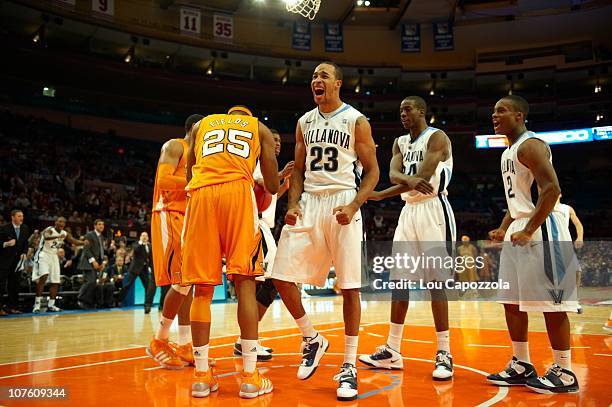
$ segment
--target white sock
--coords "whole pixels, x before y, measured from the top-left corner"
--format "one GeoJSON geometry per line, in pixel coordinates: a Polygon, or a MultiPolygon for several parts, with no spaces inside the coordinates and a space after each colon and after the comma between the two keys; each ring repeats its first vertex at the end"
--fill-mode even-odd
{"type": "Polygon", "coordinates": [[[571,350],[554,350],[553,348],[553,359],[554,363],[563,368],[571,371],[571,350]]]}
{"type": "Polygon", "coordinates": [[[196,371],[206,372],[209,368],[208,357],[209,348],[209,344],[197,347],[193,347],[193,352],[195,363],[195,367],[196,371]]]}
{"type": "Polygon", "coordinates": [[[42,297],[35,297],[35,306],[40,306],[42,301],[42,297]]]}
{"type": "Polygon", "coordinates": [[[49,299],[48,302],[48,306],[49,308],[54,306],[55,304],[55,299],[49,299]]]}
{"type": "Polygon", "coordinates": [[[308,337],[312,338],[316,336],[317,332],[314,328],[311,322],[306,314],[304,316],[300,318],[295,320],[298,326],[302,333],[303,337],[308,337]]]}
{"type": "Polygon", "coordinates": [[[345,335],[345,340],[344,363],[350,363],[355,367],[356,363],[358,343],[358,336],[351,336],[345,335]]]}
{"type": "Polygon", "coordinates": [[[445,330],[447,331],[440,331],[436,332],[438,346],[438,350],[446,351],[446,352],[450,353],[450,335],[449,330],[445,330]]]}
{"type": "Polygon", "coordinates": [[[512,341],[513,356],[514,356],[520,361],[526,362],[527,363],[531,363],[530,358],[528,342],[518,342],[512,341]]]}
{"type": "Polygon", "coordinates": [[[179,325],[178,328],[178,345],[185,345],[191,342],[192,338],[191,331],[191,325],[179,325]]]}
{"type": "Polygon", "coordinates": [[[241,337],[239,336],[236,341],[237,344],[241,344],[241,337]]]}
{"type": "Polygon", "coordinates": [[[404,324],[398,324],[391,322],[389,329],[389,333],[387,341],[387,345],[391,348],[401,354],[401,345],[403,334],[404,324]]]}
{"type": "Polygon", "coordinates": [[[253,340],[241,339],[242,349],[243,367],[244,373],[253,373],[256,367],[257,357],[257,340],[253,340]]]}
{"type": "Polygon", "coordinates": [[[155,339],[166,341],[168,340],[169,336],[169,331],[173,320],[167,318],[162,315],[160,319],[157,331],[155,335],[155,339]]]}

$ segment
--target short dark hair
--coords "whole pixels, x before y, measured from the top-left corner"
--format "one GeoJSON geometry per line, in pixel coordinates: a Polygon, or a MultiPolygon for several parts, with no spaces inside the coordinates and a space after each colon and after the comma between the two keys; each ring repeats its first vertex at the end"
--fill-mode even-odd
{"type": "Polygon", "coordinates": [[[23,211],[19,209],[13,209],[11,212],[11,217],[15,216],[18,213],[23,213],[23,211]]]}
{"type": "Polygon", "coordinates": [[[66,222],[66,218],[62,216],[58,216],[55,220],[56,221],[62,221],[66,222]]]}
{"type": "Polygon", "coordinates": [[[419,109],[423,110],[424,113],[428,112],[427,111],[427,104],[425,100],[422,97],[413,95],[414,96],[409,96],[404,98],[403,100],[406,101],[406,100],[413,101],[415,106],[419,109]]]}
{"type": "Polygon", "coordinates": [[[512,104],[514,107],[515,111],[523,113],[524,117],[525,118],[526,118],[529,112],[529,105],[527,101],[522,97],[518,95],[507,95],[502,98],[502,99],[509,100],[512,104]]]}
{"type": "Polygon", "coordinates": [[[335,62],[331,61],[325,61],[323,62],[322,62],[318,65],[324,64],[331,65],[334,69],[334,75],[337,80],[343,80],[343,72],[341,68],[335,62]]]}
{"type": "Polygon", "coordinates": [[[280,133],[277,129],[271,128],[269,129],[272,134],[276,134],[280,135],[280,133]]]}
{"type": "Polygon", "coordinates": [[[104,220],[102,219],[98,218],[94,220],[93,224],[95,225],[101,222],[104,223],[104,220]]]}
{"type": "Polygon", "coordinates": [[[199,114],[192,114],[186,119],[185,124],[185,131],[188,132],[190,131],[193,125],[205,117],[199,114]]]}

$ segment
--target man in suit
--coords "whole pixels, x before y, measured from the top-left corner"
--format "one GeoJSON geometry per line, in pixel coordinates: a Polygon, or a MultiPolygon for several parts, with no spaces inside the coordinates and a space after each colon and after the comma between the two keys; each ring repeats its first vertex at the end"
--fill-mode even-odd
{"type": "Polygon", "coordinates": [[[99,308],[109,308],[114,306],[114,294],[115,290],[121,290],[123,281],[123,274],[127,272],[127,268],[124,264],[124,257],[116,257],[114,264],[107,266],[98,282],[98,304],[99,308]]]}
{"type": "Polygon", "coordinates": [[[137,277],[139,277],[146,292],[144,309],[146,315],[150,312],[156,288],[154,284],[150,286],[150,276],[152,269],[152,252],[151,245],[149,241],[149,237],[147,232],[142,232],[140,236],[140,240],[133,245],[133,257],[128,271],[127,284],[124,286],[120,296],[120,300],[123,301],[129,290],[134,283],[137,277]]]}
{"type": "Polygon", "coordinates": [[[106,265],[104,261],[104,237],[101,235],[104,230],[104,221],[97,218],[94,222],[94,231],[86,233],[85,238],[88,243],[84,248],[81,255],[77,269],[79,273],[83,274],[85,282],[79,291],[78,298],[80,308],[87,309],[94,308],[96,304],[96,294],[97,286],[96,281],[98,276],[98,272],[102,271],[106,265]]]}
{"type": "Polygon", "coordinates": [[[28,248],[28,240],[30,236],[29,228],[23,224],[24,215],[21,210],[16,209],[11,212],[11,222],[4,225],[0,226],[0,305],[4,300],[4,293],[8,290],[8,298],[5,306],[0,307],[0,317],[9,314],[17,314],[21,313],[17,308],[18,304],[19,284],[20,273],[15,271],[20,260],[25,259],[28,248]]]}

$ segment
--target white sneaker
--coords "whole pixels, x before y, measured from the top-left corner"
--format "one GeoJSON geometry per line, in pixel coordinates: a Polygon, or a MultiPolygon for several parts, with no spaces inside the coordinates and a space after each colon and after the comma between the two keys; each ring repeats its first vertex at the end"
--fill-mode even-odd
{"type": "Polygon", "coordinates": [[[402,355],[398,352],[391,348],[387,344],[376,347],[376,352],[370,355],[359,355],[359,361],[369,366],[379,368],[400,370],[403,369],[403,362],[402,355]]]}
{"type": "Polygon", "coordinates": [[[62,309],[54,305],[53,306],[49,306],[47,309],[47,312],[58,312],[62,311],[62,309]]]}
{"type": "Polygon", "coordinates": [[[341,368],[340,373],[334,376],[334,380],[338,380],[337,399],[340,401],[351,401],[356,399],[358,395],[358,386],[357,379],[356,370],[355,366],[349,363],[344,363],[341,368]]]}
{"type": "Polygon", "coordinates": [[[298,379],[305,380],[311,377],[315,372],[319,364],[320,360],[327,350],[329,346],[328,340],[320,334],[318,333],[314,338],[304,337],[301,347],[302,358],[302,362],[298,369],[297,375],[298,379]]]}
{"type": "Polygon", "coordinates": [[[35,304],[32,311],[34,313],[40,313],[41,311],[41,305],[39,304],[35,304]]]}
{"type": "Polygon", "coordinates": [[[432,374],[433,380],[440,381],[444,381],[452,379],[453,375],[453,368],[452,355],[446,351],[438,350],[435,361],[435,368],[432,374]]]}
{"type": "MultiPolygon", "coordinates": [[[[263,347],[258,341],[257,350],[257,360],[260,361],[267,361],[271,359],[273,355],[266,349],[270,349],[263,347]]],[[[236,342],[234,345],[233,355],[237,356],[241,356],[242,354],[242,348],[241,343],[236,342]]]]}

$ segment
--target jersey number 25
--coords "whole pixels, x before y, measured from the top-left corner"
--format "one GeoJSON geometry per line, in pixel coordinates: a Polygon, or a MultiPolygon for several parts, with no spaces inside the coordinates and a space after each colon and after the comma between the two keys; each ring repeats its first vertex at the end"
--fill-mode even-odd
{"type": "Polygon", "coordinates": [[[228,129],[227,136],[228,141],[227,146],[223,142],[226,136],[225,130],[221,129],[216,129],[205,133],[203,140],[202,157],[223,152],[226,147],[229,153],[245,158],[248,158],[250,154],[250,146],[247,140],[252,140],[253,134],[245,131],[234,129],[228,129]]]}

